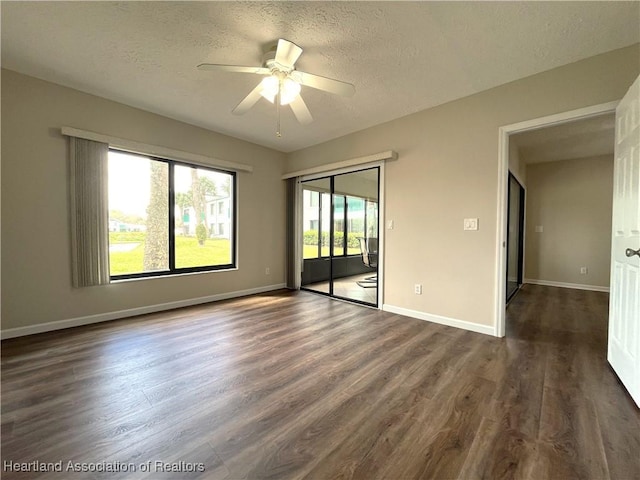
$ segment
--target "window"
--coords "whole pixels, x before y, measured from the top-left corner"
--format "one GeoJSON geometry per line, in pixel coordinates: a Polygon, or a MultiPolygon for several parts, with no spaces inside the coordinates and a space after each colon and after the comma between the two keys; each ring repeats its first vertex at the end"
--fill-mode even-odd
{"type": "Polygon", "coordinates": [[[306,206],[303,211],[304,246],[303,251],[303,257],[306,259],[319,257],[319,235],[320,231],[319,226],[320,213],[319,204],[319,200],[320,192],[303,189],[303,204],[306,206]]]}
{"type": "Polygon", "coordinates": [[[344,255],[345,251],[344,246],[345,242],[344,229],[344,218],[346,211],[346,207],[345,196],[343,195],[334,194],[333,199],[334,217],[333,236],[334,234],[333,251],[333,256],[339,256],[344,255]]]}
{"type": "Polygon", "coordinates": [[[118,151],[111,149],[109,153],[109,244],[110,274],[112,279],[132,278],[183,273],[231,268],[235,267],[235,206],[234,195],[236,183],[235,173],[187,164],[180,162],[118,151]],[[229,201],[231,215],[221,223],[221,218],[213,219],[216,199],[229,201]],[[211,229],[214,224],[218,224],[219,236],[211,229]]]}
{"type": "MultiPolygon", "coordinates": [[[[333,233],[334,237],[333,256],[361,255],[359,237],[377,237],[377,203],[361,197],[338,194],[333,194],[333,233]]],[[[330,210],[331,194],[324,192],[318,192],[303,188],[303,236],[303,259],[310,259],[329,256],[330,210]]]]}
{"type": "Polygon", "coordinates": [[[365,210],[365,229],[367,238],[378,238],[378,203],[374,201],[367,200],[365,210]]]}
{"type": "Polygon", "coordinates": [[[346,239],[348,251],[348,254],[360,254],[360,238],[365,236],[365,204],[367,200],[357,197],[351,196],[347,196],[347,220],[346,239]]]}

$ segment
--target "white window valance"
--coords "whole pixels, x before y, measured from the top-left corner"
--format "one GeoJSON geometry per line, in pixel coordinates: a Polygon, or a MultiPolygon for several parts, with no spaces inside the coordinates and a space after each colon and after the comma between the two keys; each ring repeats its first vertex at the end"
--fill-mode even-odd
{"type": "Polygon", "coordinates": [[[331,163],[283,174],[281,178],[284,180],[291,178],[301,177],[329,172],[334,172],[341,169],[347,169],[352,167],[365,166],[377,162],[384,161],[397,160],[398,156],[397,152],[390,150],[369,155],[349,159],[331,163]]]}
{"type": "Polygon", "coordinates": [[[250,165],[229,161],[207,156],[173,149],[166,147],[148,144],[94,132],[78,129],[71,127],[65,126],[60,129],[63,135],[75,138],[80,138],[105,143],[114,148],[140,154],[157,156],[161,158],[178,161],[184,161],[191,164],[209,167],[217,167],[224,170],[240,172],[252,172],[254,168],[250,165]]]}

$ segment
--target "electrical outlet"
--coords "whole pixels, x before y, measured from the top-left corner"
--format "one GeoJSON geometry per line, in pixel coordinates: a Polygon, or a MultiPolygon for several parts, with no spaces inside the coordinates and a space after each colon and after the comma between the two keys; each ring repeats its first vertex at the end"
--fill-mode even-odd
{"type": "Polygon", "coordinates": [[[387,228],[390,230],[394,229],[394,221],[392,220],[388,220],[387,224],[387,228]]]}
{"type": "Polygon", "coordinates": [[[418,295],[421,295],[422,293],[422,285],[420,284],[415,284],[414,287],[414,293],[418,295]]]}
{"type": "Polygon", "coordinates": [[[478,230],[478,218],[465,218],[463,224],[464,230],[468,230],[473,231],[478,230]]]}
{"type": "Polygon", "coordinates": [[[581,267],[580,270],[580,274],[587,274],[588,272],[588,268],[586,267],[581,267]]]}
{"type": "Polygon", "coordinates": [[[265,269],[265,275],[270,275],[270,269],[271,268],[267,267],[265,269]]]}
{"type": "Polygon", "coordinates": [[[539,226],[535,226],[535,233],[542,233],[543,231],[543,226],[541,225],[537,225],[539,226]]]}

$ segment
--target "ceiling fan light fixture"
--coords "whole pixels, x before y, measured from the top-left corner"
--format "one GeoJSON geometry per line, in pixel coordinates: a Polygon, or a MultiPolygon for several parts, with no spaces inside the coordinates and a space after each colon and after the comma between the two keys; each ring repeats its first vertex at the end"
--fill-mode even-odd
{"type": "MultiPolygon", "coordinates": [[[[282,84],[280,104],[282,105],[286,105],[292,102],[299,95],[301,88],[300,84],[289,78],[285,78],[282,84]]],[[[280,80],[275,76],[266,76],[261,82],[261,89],[260,94],[271,103],[274,103],[280,87],[280,80]]]]}
{"type": "Polygon", "coordinates": [[[197,68],[201,70],[255,74],[265,76],[261,81],[232,111],[235,115],[242,115],[249,110],[263,97],[271,103],[275,103],[279,96],[276,106],[276,113],[278,121],[277,133],[280,137],[280,105],[289,105],[298,122],[302,125],[308,125],[313,119],[301,95],[301,85],[318,90],[347,97],[352,96],[355,92],[355,88],[352,84],[329,78],[296,70],[295,65],[303,50],[300,46],[281,38],[264,54],[262,66],[258,67],[235,65],[212,64],[206,63],[200,64],[197,68]]]}
{"type": "Polygon", "coordinates": [[[282,86],[281,97],[281,105],[286,105],[294,101],[296,97],[300,94],[301,88],[300,84],[296,82],[289,78],[286,78],[283,82],[282,86]]]}
{"type": "Polygon", "coordinates": [[[274,76],[266,76],[261,82],[262,88],[260,94],[266,99],[270,102],[273,103],[278,91],[279,83],[278,79],[274,76]]]}

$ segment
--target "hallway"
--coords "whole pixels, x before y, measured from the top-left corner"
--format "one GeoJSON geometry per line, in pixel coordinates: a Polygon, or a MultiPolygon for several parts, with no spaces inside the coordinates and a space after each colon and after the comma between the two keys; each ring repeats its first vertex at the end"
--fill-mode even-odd
{"type": "Polygon", "coordinates": [[[512,448],[516,439],[525,440],[519,448],[524,448],[529,439],[538,439],[530,452],[543,459],[550,472],[557,478],[637,478],[640,473],[640,413],[606,361],[607,349],[608,294],[597,292],[531,285],[525,285],[507,308],[506,354],[509,358],[505,381],[500,388],[495,429],[496,435],[486,441],[496,442],[493,448],[512,448]],[[528,404],[527,415],[521,409],[528,404]],[[514,430],[524,435],[514,435],[514,430]]]}

